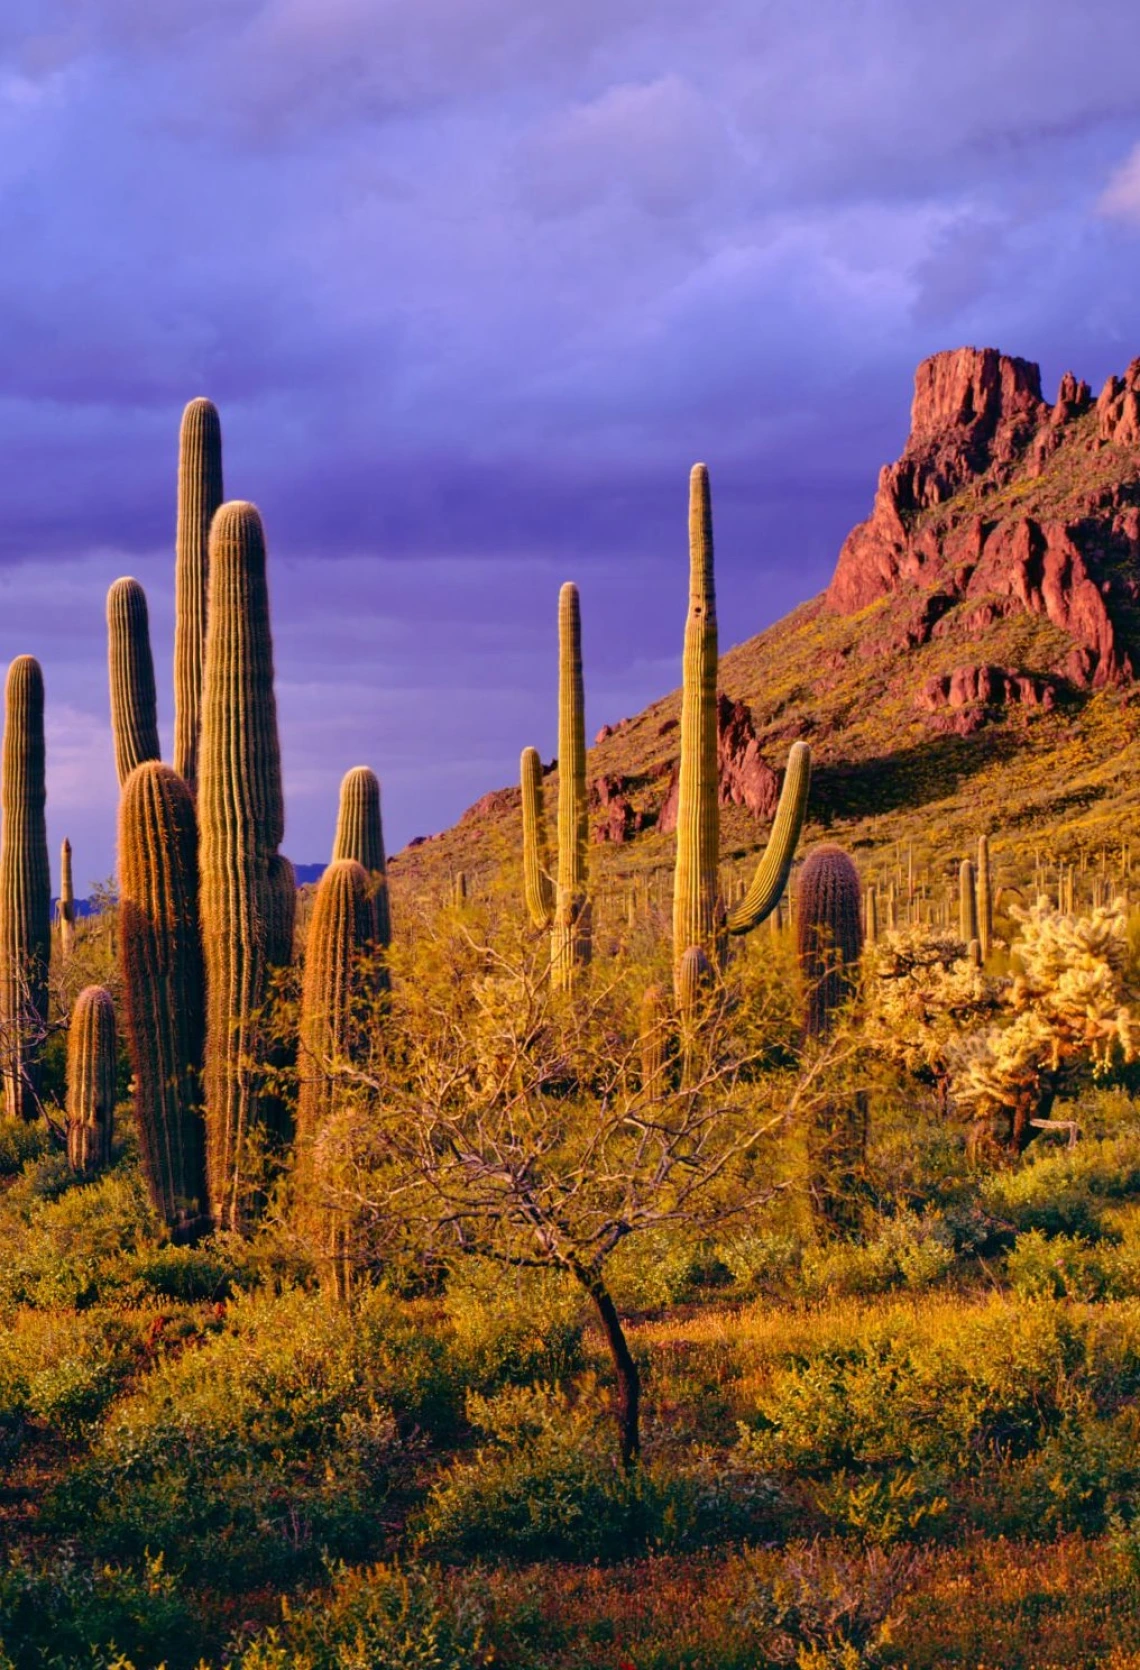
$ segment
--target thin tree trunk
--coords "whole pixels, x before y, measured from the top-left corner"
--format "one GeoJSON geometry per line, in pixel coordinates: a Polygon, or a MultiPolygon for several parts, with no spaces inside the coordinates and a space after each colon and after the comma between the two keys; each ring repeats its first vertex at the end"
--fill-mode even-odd
{"type": "Polygon", "coordinates": [[[596,1308],[606,1337],[618,1384],[618,1419],[622,1465],[626,1471],[632,1470],[640,1458],[640,1374],[627,1342],[618,1311],[600,1275],[581,1266],[574,1266],[574,1274],[589,1294],[596,1308]]]}

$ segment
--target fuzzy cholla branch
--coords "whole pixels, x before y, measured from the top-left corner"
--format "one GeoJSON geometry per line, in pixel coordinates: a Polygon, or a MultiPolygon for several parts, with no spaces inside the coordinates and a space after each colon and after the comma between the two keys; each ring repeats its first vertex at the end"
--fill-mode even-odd
{"type": "Polygon", "coordinates": [[[1005,982],[984,973],[968,957],[966,946],[957,938],[916,926],[889,932],[866,950],[865,1039],[874,1052],[922,1079],[940,1086],[949,1082],[951,1055],[972,1030],[999,1011],[1005,982]]]}

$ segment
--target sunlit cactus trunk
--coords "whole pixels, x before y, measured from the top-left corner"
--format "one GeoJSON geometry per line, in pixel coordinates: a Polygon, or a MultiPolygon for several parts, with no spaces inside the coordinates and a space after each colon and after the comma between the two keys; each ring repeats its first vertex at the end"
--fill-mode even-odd
{"type": "Polygon", "coordinates": [[[532,922],[537,929],[548,929],[552,926],[554,910],[554,888],[550,870],[549,846],[545,822],[542,764],[536,748],[528,747],[521,752],[520,767],[525,902],[532,922]]]}
{"type": "Polygon", "coordinates": [[[196,788],[205,656],[209,535],[213,517],[223,500],[221,428],[217,409],[208,399],[194,399],[184,409],[180,434],[176,542],[176,607],[174,653],[175,714],[174,721],[174,767],[193,792],[196,788]]]}
{"type": "Polygon", "coordinates": [[[580,607],[577,587],[569,582],[561,588],[559,603],[559,742],[558,869],[552,936],[552,977],[555,984],[567,988],[573,984],[577,969],[590,961],[591,943],[590,909],[587,893],[588,806],[587,802],[584,691],[581,645],[580,607]]]}
{"type": "Polygon", "coordinates": [[[265,1039],[258,1029],[272,964],[289,960],[295,897],[288,868],[278,853],[284,821],[264,538],[260,517],[254,505],[237,501],[221,506],[214,519],[210,537],[208,625],[204,674],[198,792],[202,937],[207,983],[205,1090],[208,1195],[216,1225],[245,1232],[258,1210],[266,1137],[275,1117],[264,1079],[265,1039]]]}
{"type": "Polygon", "coordinates": [[[716,958],[723,929],[723,908],[719,893],[719,782],[717,748],[717,693],[718,647],[710,487],[706,465],[696,464],[691,471],[689,507],[689,600],[684,639],[673,919],[673,943],[679,1001],[681,962],[689,948],[699,948],[716,958]]]}
{"type": "Polygon", "coordinates": [[[340,1174],[343,1154],[337,1131],[330,1123],[347,1096],[339,1075],[356,1065],[366,1041],[367,1001],[374,983],[371,968],[374,927],[370,875],[357,860],[339,859],[330,864],[320,879],[308,932],[300,1016],[299,1082],[296,1183],[300,1226],[320,1264],[322,1279],[343,1297],[349,1291],[352,1270],[351,1215],[335,1198],[346,1182],[340,1174]]]}
{"type": "Polygon", "coordinates": [[[117,1043],[114,1004],[109,991],[96,985],[82,989],[72,1012],[68,1036],[66,1110],[68,1159],[72,1170],[80,1176],[94,1177],[110,1162],[117,1080],[117,1043]]]}
{"type": "Polygon", "coordinates": [[[373,941],[380,950],[387,949],[391,942],[391,913],[381,807],[380,783],[375,773],[367,766],[357,766],[347,772],[341,783],[337,825],[331,861],[354,860],[362,866],[369,878],[373,917],[373,941]]]}
{"type": "Polygon", "coordinates": [[[972,940],[979,939],[977,902],[976,895],[974,866],[970,859],[962,860],[959,873],[959,936],[968,946],[972,940]]]}
{"type": "Polygon", "coordinates": [[[984,834],[979,837],[976,881],[978,926],[978,935],[983,963],[989,956],[993,947],[994,925],[994,908],[988,837],[984,834]]]}
{"type": "Polygon", "coordinates": [[[2,831],[0,838],[0,1040],[6,1108],[9,1115],[32,1119],[39,1113],[42,1044],[46,1032],[51,931],[51,893],[45,814],[44,686],[39,662],[26,654],[13,660],[7,676],[0,800],[2,831]]]}
{"type": "Polygon", "coordinates": [[[198,908],[198,843],[193,796],[181,778],[161,762],[149,762],[136,769],[124,786],[119,813],[120,958],[126,1025],[135,1084],[135,1108],[143,1174],[153,1206],[177,1240],[191,1240],[207,1226],[201,1076],[204,1029],[205,992],[198,908]]]}
{"type": "Polygon", "coordinates": [[[876,885],[872,882],[867,887],[865,893],[864,920],[864,936],[867,944],[875,944],[879,937],[878,910],[878,898],[876,885]]]}
{"type": "Polygon", "coordinates": [[[107,597],[108,654],[111,718],[118,780],[120,788],[137,765],[160,756],[155,678],[149,633],[149,618],[145,593],[137,580],[126,576],[113,582],[107,597]]]}
{"type": "Polygon", "coordinates": [[[58,909],[61,959],[65,961],[73,954],[76,929],[76,914],[73,883],[72,850],[70,840],[64,837],[61,848],[60,889],[58,909]]]}

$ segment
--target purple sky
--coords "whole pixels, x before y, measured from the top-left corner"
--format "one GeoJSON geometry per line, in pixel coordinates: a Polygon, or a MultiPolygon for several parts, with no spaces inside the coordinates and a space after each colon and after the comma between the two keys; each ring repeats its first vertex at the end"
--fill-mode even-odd
{"type": "Polygon", "coordinates": [[[685,604],[685,496],[689,464],[708,460],[716,505],[722,644],[746,638],[826,583],[841,536],[868,509],[879,464],[900,450],[916,360],[939,347],[988,343],[1041,361],[1048,395],[1067,366],[1096,384],[1140,353],[1140,18],[1133,0],[814,1],[811,7],[738,0],[296,0],[7,0],[0,9],[0,448],[0,656],[32,652],[43,660],[48,693],[50,837],[72,836],[79,888],[112,870],[116,794],[107,719],[103,598],[112,578],[133,572],[150,596],[164,737],[169,738],[174,448],[184,401],[208,393],[222,409],[228,493],[258,502],[268,532],[291,857],[305,863],[328,856],[340,774],[363,762],[381,774],[390,847],[445,825],[485,789],[513,779],[523,744],[554,752],[556,589],[568,577],[582,587],[590,732],[676,684],[685,604]]]}

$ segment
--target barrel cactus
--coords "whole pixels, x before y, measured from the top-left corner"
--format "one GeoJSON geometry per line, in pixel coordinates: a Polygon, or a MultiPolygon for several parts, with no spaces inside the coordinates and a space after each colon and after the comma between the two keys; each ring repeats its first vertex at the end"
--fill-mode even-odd
{"type": "Polygon", "coordinates": [[[144,590],[137,580],[126,576],[113,582],[107,597],[108,654],[112,729],[119,786],[123,785],[133,769],[143,761],[160,758],[155,677],[150,641],[148,609],[144,590]]]}
{"type": "Polygon", "coordinates": [[[51,892],[45,816],[44,686],[39,662],[27,655],[14,659],[7,674],[0,796],[3,829],[0,838],[0,1025],[2,1029],[4,1097],[9,1115],[32,1119],[39,1113],[42,1044],[46,1032],[51,931],[51,892]]]}
{"type": "Polygon", "coordinates": [[[207,1183],[215,1224],[240,1231],[248,1229],[259,1200],[259,1176],[269,1117],[264,1076],[257,1059],[266,1053],[258,1028],[273,962],[288,960],[292,937],[285,868],[278,852],[284,821],[264,535],[256,507],[238,501],[222,505],[212,520],[209,555],[209,599],[200,742],[198,794],[201,924],[208,993],[204,1076],[207,1141],[207,1183]]]}
{"type": "Polygon", "coordinates": [[[205,1148],[201,1079],[204,1030],[205,992],[198,910],[197,830],[193,797],[183,779],[159,761],[138,766],[123,788],[119,811],[120,957],[126,1025],[135,1082],[135,1106],[143,1174],[152,1204],[176,1240],[191,1240],[206,1227],[205,1148]]]}
{"type": "Polygon", "coordinates": [[[193,791],[196,787],[205,650],[208,585],[208,545],[211,522],[223,499],[221,429],[217,409],[208,399],[194,399],[184,409],[180,433],[176,538],[176,607],[174,653],[175,714],[174,719],[174,768],[193,791]]]}
{"type": "Polygon", "coordinates": [[[114,1004],[109,992],[101,986],[88,986],[79,993],[71,1017],[68,1036],[66,1105],[68,1160],[73,1171],[83,1177],[94,1177],[108,1165],[110,1159],[117,1080],[117,1043],[114,1004]]]}
{"type": "Polygon", "coordinates": [[[862,949],[861,888],[858,872],[850,857],[836,845],[824,844],[812,850],[800,871],[796,913],[797,949],[805,987],[805,1032],[809,1038],[822,1038],[831,1031],[837,1011],[849,995],[862,949]]]}

